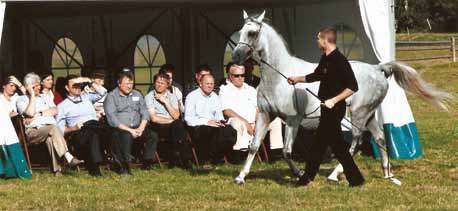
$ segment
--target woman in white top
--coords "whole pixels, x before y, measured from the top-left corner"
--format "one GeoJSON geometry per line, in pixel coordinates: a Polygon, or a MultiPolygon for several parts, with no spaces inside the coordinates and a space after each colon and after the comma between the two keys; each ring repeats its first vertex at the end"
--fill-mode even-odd
{"type": "Polygon", "coordinates": [[[40,73],[41,83],[40,81],[41,89],[41,95],[47,98],[49,98],[50,102],[54,102],[54,95],[53,91],[54,81],[54,76],[52,72],[45,72],[41,74],[40,73]]]}
{"type": "Polygon", "coordinates": [[[22,149],[19,143],[19,140],[16,133],[10,118],[8,109],[6,110],[7,106],[4,101],[0,101],[0,128],[3,130],[0,134],[0,177],[5,178],[31,178],[31,173],[27,165],[27,163],[24,157],[22,149]]]}
{"type": "Polygon", "coordinates": [[[25,92],[25,88],[19,81],[15,76],[9,76],[2,81],[2,91],[0,95],[0,101],[2,101],[3,102],[6,109],[9,113],[9,117],[14,117],[18,115],[17,110],[16,103],[19,96],[17,93],[17,89],[19,89],[22,93],[23,95],[25,92]]]}

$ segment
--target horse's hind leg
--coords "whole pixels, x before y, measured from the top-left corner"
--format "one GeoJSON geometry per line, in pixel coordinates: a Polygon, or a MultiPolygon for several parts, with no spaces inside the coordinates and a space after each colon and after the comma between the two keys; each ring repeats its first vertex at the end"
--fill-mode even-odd
{"type": "Polygon", "coordinates": [[[381,165],[385,179],[393,176],[391,173],[390,165],[388,157],[387,149],[383,131],[382,130],[375,119],[376,118],[373,118],[368,122],[367,127],[371,133],[375,140],[378,146],[381,158],[381,165]]]}
{"type": "Polygon", "coordinates": [[[283,149],[283,158],[284,158],[293,174],[298,177],[302,176],[302,172],[297,168],[292,159],[292,148],[297,134],[300,121],[301,120],[287,120],[286,124],[285,133],[285,145],[283,149]]]}
{"type": "Polygon", "coordinates": [[[246,183],[244,179],[246,175],[248,175],[249,172],[253,161],[262,141],[264,138],[267,132],[270,121],[269,115],[267,113],[263,113],[259,112],[256,121],[254,138],[249,148],[249,152],[247,158],[243,167],[239,174],[233,181],[237,184],[241,184],[246,183]]]}

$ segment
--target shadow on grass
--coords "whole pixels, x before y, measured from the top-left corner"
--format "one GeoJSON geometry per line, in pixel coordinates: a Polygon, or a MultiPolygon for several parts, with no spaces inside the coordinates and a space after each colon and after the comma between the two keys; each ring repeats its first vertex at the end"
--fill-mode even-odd
{"type": "MultiPolygon", "coordinates": [[[[264,167],[260,169],[259,168],[254,170],[247,175],[245,179],[249,181],[250,180],[269,180],[274,182],[280,185],[295,186],[296,182],[297,182],[298,178],[294,176],[292,172],[287,168],[280,167],[276,166],[266,166],[267,168],[264,167]]],[[[234,178],[239,174],[239,169],[227,168],[218,169],[211,171],[221,176],[226,176],[234,178]]],[[[321,168],[318,173],[319,176],[323,176],[327,177],[331,173],[333,169],[329,168],[321,168]]]]}

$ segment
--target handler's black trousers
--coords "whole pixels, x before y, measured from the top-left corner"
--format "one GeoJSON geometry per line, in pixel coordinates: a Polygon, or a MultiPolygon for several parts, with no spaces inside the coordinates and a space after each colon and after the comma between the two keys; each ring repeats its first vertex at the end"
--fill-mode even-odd
{"type": "Polygon", "coordinates": [[[101,141],[99,137],[99,131],[104,129],[96,120],[91,120],[84,123],[82,128],[80,130],[73,132],[69,135],[72,139],[72,143],[76,148],[78,152],[84,159],[86,163],[88,170],[90,174],[97,174],[99,171],[98,166],[103,160],[102,152],[101,147],[101,141]]]}
{"type": "Polygon", "coordinates": [[[320,121],[317,131],[317,138],[311,145],[309,152],[309,156],[306,163],[305,174],[312,181],[317,174],[323,155],[329,145],[338,160],[342,164],[346,178],[351,186],[359,185],[364,182],[364,178],[356,165],[346,146],[341,129],[341,122],[345,113],[345,108],[338,108],[341,106],[337,106],[331,110],[323,107],[322,106],[320,121]]]}
{"type": "Polygon", "coordinates": [[[112,143],[111,147],[114,160],[115,164],[120,165],[125,165],[130,162],[134,158],[131,154],[132,150],[132,146],[134,142],[139,142],[142,144],[143,148],[142,152],[143,156],[143,161],[146,162],[154,160],[154,157],[156,150],[158,138],[156,133],[152,133],[150,128],[146,127],[141,137],[135,138],[127,131],[116,128],[113,128],[112,133],[112,143]]]}
{"type": "Polygon", "coordinates": [[[192,140],[197,146],[197,153],[200,160],[205,162],[211,159],[213,163],[220,163],[226,153],[230,152],[236,140],[236,131],[230,126],[226,126],[221,128],[217,128],[208,126],[198,126],[194,127],[191,127],[191,132],[192,140]]]}

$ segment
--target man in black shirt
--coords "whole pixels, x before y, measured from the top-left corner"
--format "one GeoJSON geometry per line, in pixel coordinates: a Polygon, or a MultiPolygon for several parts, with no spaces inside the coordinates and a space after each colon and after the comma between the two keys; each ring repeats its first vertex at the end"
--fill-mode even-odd
{"type": "Polygon", "coordinates": [[[327,27],[320,30],[317,37],[318,46],[324,53],[321,58],[318,66],[313,73],[305,76],[296,76],[288,78],[288,83],[293,84],[300,82],[309,82],[321,81],[318,96],[324,103],[322,104],[320,122],[317,131],[317,139],[311,146],[309,151],[310,156],[306,163],[305,174],[299,179],[299,185],[307,186],[313,180],[317,173],[324,153],[329,145],[343,167],[345,174],[350,186],[359,186],[364,183],[364,179],[345,145],[341,129],[341,122],[345,114],[346,106],[345,99],[358,90],[358,86],[353,72],[350,65],[345,56],[340,53],[336,46],[336,32],[334,28],[327,27]]]}

